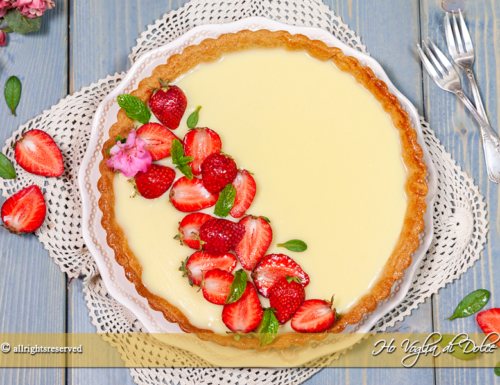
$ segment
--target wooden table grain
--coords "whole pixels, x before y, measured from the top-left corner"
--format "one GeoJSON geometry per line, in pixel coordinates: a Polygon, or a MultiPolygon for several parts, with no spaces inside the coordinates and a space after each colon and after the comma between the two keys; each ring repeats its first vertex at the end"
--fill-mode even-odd
{"type": "MultiPolygon", "coordinates": [[[[473,316],[451,322],[445,320],[464,296],[475,289],[484,288],[491,291],[490,306],[500,306],[496,293],[500,286],[495,269],[499,267],[500,242],[499,236],[500,222],[498,203],[499,187],[488,180],[484,163],[477,125],[453,96],[438,89],[423,72],[414,45],[427,35],[444,47],[442,4],[450,3],[462,4],[477,54],[475,72],[492,127],[497,129],[499,124],[500,72],[500,3],[493,0],[376,0],[324,0],[327,5],[360,35],[372,56],[380,62],[394,83],[414,104],[430,123],[438,137],[460,166],[475,180],[486,199],[490,224],[487,244],[479,261],[464,275],[428,300],[395,328],[399,330],[419,332],[480,332],[473,316]]],[[[45,14],[40,32],[27,35],[9,34],[8,44],[0,49],[0,84],[2,88],[9,76],[17,75],[23,84],[23,94],[16,116],[11,116],[4,102],[0,102],[0,143],[4,142],[17,127],[57,103],[60,99],[105,76],[127,70],[130,66],[128,55],[142,31],[168,11],[180,8],[186,1],[124,0],[93,1],[89,0],[56,0],[56,7],[45,14]]],[[[68,281],[33,235],[17,237],[0,230],[0,331],[5,332],[94,332],[82,292],[82,280],[68,281]]],[[[324,369],[307,381],[308,385],[331,384],[379,384],[389,381],[395,384],[446,384],[463,385],[473,383],[495,384],[500,382],[491,369],[324,369]]],[[[0,384],[94,384],[134,384],[127,369],[1,369],[0,384]]]]}

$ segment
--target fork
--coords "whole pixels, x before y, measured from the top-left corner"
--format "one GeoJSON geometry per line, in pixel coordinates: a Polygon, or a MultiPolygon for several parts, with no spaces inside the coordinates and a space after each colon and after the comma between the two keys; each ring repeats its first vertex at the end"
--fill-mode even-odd
{"type": "Polygon", "coordinates": [[[460,78],[450,62],[434,43],[429,39],[432,51],[424,41],[422,41],[423,49],[417,44],[420,57],[427,71],[436,84],[445,91],[453,93],[459,98],[470,111],[480,125],[485,157],[489,179],[496,183],[500,183],[500,139],[493,131],[488,121],[484,119],[464,93],[461,84],[460,78]]]}

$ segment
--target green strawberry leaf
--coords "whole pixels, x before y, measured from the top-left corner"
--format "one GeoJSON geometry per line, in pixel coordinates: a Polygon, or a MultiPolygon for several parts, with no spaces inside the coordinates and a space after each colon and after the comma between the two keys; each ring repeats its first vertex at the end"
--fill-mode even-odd
{"type": "Polygon", "coordinates": [[[235,273],[232,284],[231,284],[229,293],[226,299],[226,304],[230,304],[235,302],[239,300],[243,294],[246,288],[248,278],[246,273],[242,268],[235,273]]]}
{"type": "Polygon", "coordinates": [[[151,112],[142,100],[132,95],[127,94],[123,94],[118,96],[117,100],[120,107],[126,112],[127,116],[133,119],[138,121],[143,124],[149,123],[151,116],[151,112]]]}
{"type": "Polygon", "coordinates": [[[467,317],[476,313],[484,307],[488,301],[490,297],[490,292],[483,289],[479,289],[467,295],[459,304],[455,310],[453,314],[448,320],[452,320],[456,318],[460,318],[467,317]]]}
{"type": "MultiPolygon", "coordinates": [[[[117,135],[115,142],[125,143],[127,139],[128,138],[123,138],[119,135],[117,135]]],[[[110,151],[112,147],[114,147],[114,145],[108,148],[107,153],[108,157],[110,155],[110,151]]]]}
{"type": "Polygon", "coordinates": [[[306,243],[300,240],[291,240],[287,242],[282,244],[278,244],[277,247],[283,247],[291,251],[297,252],[301,252],[306,251],[307,247],[306,243]]]}
{"type": "Polygon", "coordinates": [[[275,338],[279,327],[279,323],[274,313],[276,309],[272,308],[266,308],[263,316],[259,339],[259,346],[264,346],[270,344],[275,338]]]}
{"type": "Polygon", "coordinates": [[[0,153],[0,177],[4,179],[15,179],[16,175],[15,170],[11,162],[4,154],[0,153]]]}
{"type": "Polygon", "coordinates": [[[264,216],[259,216],[267,222],[270,223],[271,222],[270,219],[264,216]]]}
{"type": "Polygon", "coordinates": [[[228,183],[221,192],[215,206],[214,210],[214,214],[219,217],[227,217],[231,209],[233,208],[236,195],[236,189],[233,184],[228,183]]]}
{"type": "Polygon", "coordinates": [[[187,124],[188,128],[193,129],[197,125],[199,118],[199,112],[201,108],[201,106],[198,106],[194,112],[189,116],[187,120],[187,124]]]}
{"type": "Polygon", "coordinates": [[[172,161],[176,166],[188,179],[192,180],[194,176],[193,175],[191,168],[188,164],[194,160],[194,158],[188,156],[184,156],[184,151],[182,143],[177,139],[173,139],[171,146],[171,151],[172,161]]]}
{"type": "MultiPolygon", "coordinates": [[[[453,352],[449,353],[456,358],[463,360],[469,360],[475,358],[480,352],[470,353],[465,353],[466,344],[461,347],[459,345],[453,346],[453,352]]],[[[439,343],[444,349],[455,339],[455,335],[451,334],[443,334],[440,342],[439,343]]],[[[459,342],[465,338],[465,336],[460,336],[455,340],[454,344],[459,342]]],[[[433,338],[437,339],[440,335],[434,335],[433,338]]]]}
{"type": "Polygon", "coordinates": [[[10,109],[13,115],[15,115],[15,111],[18,104],[20,100],[22,88],[20,81],[16,76],[11,76],[7,81],[5,86],[4,93],[6,102],[10,109]]]}
{"type": "Polygon", "coordinates": [[[11,9],[3,16],[10,29],[12,29],[14,32],[22,34],[39,30],[41,25],[41,17],[33,18],[32,19],[22,15],[17,9],[11,9]]]}

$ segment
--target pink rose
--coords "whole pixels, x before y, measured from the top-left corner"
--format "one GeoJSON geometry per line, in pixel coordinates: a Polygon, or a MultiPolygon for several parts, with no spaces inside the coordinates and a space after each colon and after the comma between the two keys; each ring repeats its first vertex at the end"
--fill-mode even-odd
{"type": "Polygon", "coordinates": [[[114,169],[116,171],[121,171],[126,178],[134,177],[139,171],[146,172],[151,164],[152,160],[150,153],[144,149],[146,142],[140,139],[136,139],[136,132],[133,128],[127,138],[126,143],[117,142],[110,150],[111,157],[107,162],[107,166],[114,169]]]}
{"type": "Polygon", "coordinates": [[[2,30],[0,28],[0,46],[1,46],[5,45],[6,41],[6,33],[2,30]]]}
{"type": "Polygon", "coordinates": [[[3,0],[0,0],[0,18],[4,16],[8,10],[12,8],[12,1],[8,0],[7,1],[3,0]]]}
{"type": "MultiPolygon", "coordinates": [[[[42,16],[46,9],[46,2],[43,0],[18,0],[13,3],[13,7],[16,7],[21,14],[29,18],[34,18],[42,16]]],[[[53,1],[48,3],[52,3],[53,7],[53,1]]]]}

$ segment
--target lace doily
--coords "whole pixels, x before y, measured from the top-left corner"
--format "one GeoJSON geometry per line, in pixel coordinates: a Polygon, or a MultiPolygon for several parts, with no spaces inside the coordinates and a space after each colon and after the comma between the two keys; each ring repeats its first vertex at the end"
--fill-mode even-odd
{"type": "MultiPolygon", "coordinates": [[[[31,184],[36,184],[43,190],[48,210],[46,221],[36,234],[58,266],[72,279],[84,275],[84,290],[92,321],[100,332],[135,332],[144,331],[142,326],[131,313],[108,295],[91,255],[85,247],[81,233],[81,205],[77,180],[78,169],[85,152],[89,138],[93,114],[102,100],[124,77],[123,72],[101,80],[68,97],[19,128],[6,143],[2,151],[9,159],[14,160],[12,145],[24,132],[36,128],[48,132],[60,146],[65,162],[65,175],[60,178],[42,178],[25,172],[14,162],[18,178],[14,180],[3,180],[0,188],[4,198],[31,184]]],[[[421,118],[424,137],[438,174],[438,186],[434,208],[434,237],[427,255],[423,260],[405,299],[396,309],[384,316],[376,326],[374,331],[383,331],[401,321],[429,297],[447,284],[461,276],[479,257],[486,239],[488,224],[483,198],[473,180],[462,171],[441,144],[428,124],[421,118]]],[[[221,1],[193,0],[178,10],[168,13],[142,33],[130,56],[132,62],[146,52],[173,40],[193,27],[203,24],[227,23],[251,16],[263,16],[288,24],[319,27],[328,31],[346,43],[366,54],[366,49],[354,32],[320,0],[255,1],[237,0],[230,3],[221,1]]],[[[321,369],[313,368],[287,369],[261,369],[188,368],[184,369],[131,369],[131,375],[137,384],[163,384],[168,383],[193,384],[216,383],[233,384],[299,384],[321,369]]],[[[314,361],[314,366],[327,366],[338,354],[314,361]]],[[[181,357],[184,353],[169,349],[168,354],[181,357]]],[[[148,345],[141,348],[142,354],[148,354],[148,345]]],[[[135,352],[121,352],[131,355],[135,352]]]]}

